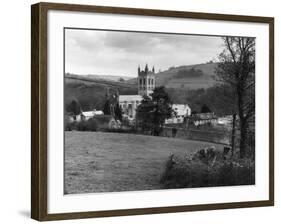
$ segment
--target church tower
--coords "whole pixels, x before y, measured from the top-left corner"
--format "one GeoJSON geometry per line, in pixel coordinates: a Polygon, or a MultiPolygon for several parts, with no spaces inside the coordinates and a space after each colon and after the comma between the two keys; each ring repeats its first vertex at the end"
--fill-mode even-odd
{"type": "Polygon", "coordinates": [[[154,66],[151,71],[149,69],[147,63],[144,70],[141,70],[140,65],[138,68],[138,95],[144,96],[148,96],[152,93],[155,88],[155,71],[154,66]]]}

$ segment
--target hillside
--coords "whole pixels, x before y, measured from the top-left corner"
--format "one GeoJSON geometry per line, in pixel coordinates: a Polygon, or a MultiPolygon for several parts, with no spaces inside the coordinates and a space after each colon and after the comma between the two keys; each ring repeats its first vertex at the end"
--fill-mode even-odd
{"type": "Polygon", "coordinates": [[[137,89],[136,85],[106,80],[92,79],[84,76],[80,76],[67,74],[65,76],[65,85],[64,89],[65,97],[65,105],[68,105],[72,100],[76,100],[81,106],[83,111],[95,109],[99,110],[103,109],[104,104],[107,90],[108,87],[109,93],[112,94],[116,93],[117,88],[120,94],[126,95],[137,94],[137,89]]]}
{"type": "MultiPolygon", "coordinates": [[[[202,64],[183,66],[176,67],[172,67],[167,70],[155,74],[156,76],[156,85],[159,86],[164,86],[167,88],[174,88],[179,89],[177,88],[186,89],[196,89],[203,88],[205,89],[214,85],[216,82],[213,77],[215,75],[215,71],[217,64],[218,63],[210,63],[206,64],[202,64]],[[194,76],[187,76],[177,77],[178,72],[181,71],[188,70],[192,70],[190,69],[201,70],[203,74],[202,75],[194,76]]],[[[136,84],[137,80],[136,78],[127,81],[127,83],[132,84],[136,84]]]]}
{"type": "Polygon", "coordinates": [[[67,73],[66,75],[65,73],[65,83],[75,83],[94,84],[103,85],[111,87],[115,87],[122,88],[122,87],[129,88],[136,88],[136,84],[132,83],[128,83],[124,81],[115,81],[111,79],[111,76],[101,76],[83,75],[79,75],[71,74],[67,73]],[[99,78],[102,77],[104,78],[99,78]]]}
{"type": "Polygon", "coordinates": [[[106,75],[100,75],[88,74],[90,75],[85,75],[85,77],[93,79],[105,80],[116,81],[124,80],[125,81],[131,79],[131,77],[127,76],[122,76],[106,75]]]}

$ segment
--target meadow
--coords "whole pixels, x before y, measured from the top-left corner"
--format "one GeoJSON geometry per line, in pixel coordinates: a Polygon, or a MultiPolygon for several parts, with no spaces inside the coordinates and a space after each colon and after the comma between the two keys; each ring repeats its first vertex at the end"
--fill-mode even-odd
{"type": "Polygon", "coordinates": [[[135,191],[142,190],[163,189],[160,180],[165,168],[165,164],[170,154],[178,154],[187,155],[196,151],[196,150],[210,146],[214,146],[220,150],[224,146],[211,143],[174,138],[118,133],[94,132],[82,132],[72,131],[70,132],[65,132],[65,194],[101,192],[135,191]]]}

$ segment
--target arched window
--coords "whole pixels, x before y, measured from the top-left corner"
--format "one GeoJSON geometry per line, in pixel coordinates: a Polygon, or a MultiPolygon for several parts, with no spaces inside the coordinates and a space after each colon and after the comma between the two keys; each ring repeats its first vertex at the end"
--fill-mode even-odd
{"type": "Polygon", "coordinates": [[[139,78],[139,84],[142,85],[142,78],[139,78]]]}
{"type": "Polygon", "coordinates": [[[146,85],[146,79],[144,77],[143,81],[143,85],[146,85]]]}
{"type": "Polygon", "coordinates": [[[151,85],[153,85],[153,79],[151,79],[151,85]]]}

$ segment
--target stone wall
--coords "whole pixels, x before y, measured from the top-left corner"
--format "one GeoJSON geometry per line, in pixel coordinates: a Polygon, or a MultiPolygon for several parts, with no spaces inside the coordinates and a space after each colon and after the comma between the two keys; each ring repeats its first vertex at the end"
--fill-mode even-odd
{"type": "Polygon", "coordinates": [[[231,132],[223,131],[198,130],[190,129],[176,128],[164,127],[161,133],[160,132],[160,136],[166,137],[170,137],[186,139],[193,140],[210,142],[229,145],[231,144],[231,132]]]}

